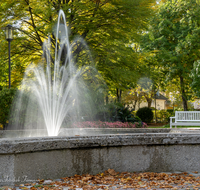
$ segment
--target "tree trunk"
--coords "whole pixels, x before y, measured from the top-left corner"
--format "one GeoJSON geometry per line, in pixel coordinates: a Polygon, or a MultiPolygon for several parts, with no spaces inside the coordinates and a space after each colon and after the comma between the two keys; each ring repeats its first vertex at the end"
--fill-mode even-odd
{"type": "Polygon", "coordinates": [[[152,108],[151,107],[152,100],[149,100],[148,103],[148,108],[152,108]]]}
{"type": "Polygon", "coordinates": [[[106,95],[106,105],[108,105],[109,101],[108,95],[106,95]]]}
{"type": "Polygon", "coordinates": [[[121,90],[117,88],[117,99],[118,103],[121,103],[121,95],[122,91],[121,90]]]}
{"type": "Polygon", "coordinates": [[[180,85],[181,89],[182,99],[184,111],[187,111],[188,108],[187,103],[187,98],[184,88],[184,81],[182,76],[180,76],[180,85]]]}
{"type": "Polygon", "coordinates": [[[132,103],[134,111],[136,110],[137,100],[133,100],[135,101],[132,103]]]}
{"type": "Polygon", "coordinates": [[[152,99],[146,96],[145,96],[148,106],[148,108],[151,108],[152,99]]]}

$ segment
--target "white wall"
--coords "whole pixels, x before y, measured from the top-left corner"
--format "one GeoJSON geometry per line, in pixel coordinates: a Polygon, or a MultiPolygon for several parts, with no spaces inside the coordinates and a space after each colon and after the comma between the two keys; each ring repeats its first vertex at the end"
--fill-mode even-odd
{"type": "Polygon", "coordinates": [[[200,99],[195,99],[194,104],[193,102],[194,106],[194,109],[200,109],[200,99]]]}
{"type": "MultiPolygon", "coordinates": [[[[165,104],[166,100],[161,100],[157,99],[156,102],[156,108],[157,110],[161,110],[166,109],[166,108],[165,104]]],[[[147,102],[141,102],[140,105],[137,103],[136,108],[137,111],[139,108],[146,107],[148,106],[147,102]]],[[[155,107],[155,101],[153,100],[151,104],[151,107],[155,107]]]]}

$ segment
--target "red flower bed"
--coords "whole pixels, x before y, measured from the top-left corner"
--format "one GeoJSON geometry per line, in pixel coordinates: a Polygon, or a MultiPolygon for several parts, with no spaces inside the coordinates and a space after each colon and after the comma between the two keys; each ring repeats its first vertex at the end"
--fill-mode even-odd
{"type": "Polygon", "coordinates": [[[142,122],[134,122],[136,123],[125,122],[123,123],[118,121],[116,122],[110,122],[94,121],[85,121],[81,122],[74,122],[71,127],[76,128],[146,128],[148,127],[146,123],[142,122]]]}

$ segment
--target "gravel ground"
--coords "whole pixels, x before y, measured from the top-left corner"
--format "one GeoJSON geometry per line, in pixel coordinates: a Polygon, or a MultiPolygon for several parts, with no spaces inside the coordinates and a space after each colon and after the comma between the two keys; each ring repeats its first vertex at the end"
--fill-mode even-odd
{"type": "Polygon", "coordinates": [[[125,190],[123,189],[130,190],[142,190],[151,189],[156,190],[171,189],[176,190],[180,189],[183,190],[196,190],[200,189],[200,174],[197,172],[188,172],[165,173],[167,172],[159,173],[148,172],[142,173],[132,173],[124,172],[120,173],[116,172],[112,169],[109,169],[103,173],[100,173],[96,175],[92,175],[88,174],[84,175],[77,175],[70,177],[65,177],[60,179],[54,180],[49,179],[43,180],[39,180],[33,183],[16,185],[15,187],[0,187],[0,190],[18,190],[22,189],[27,190],[25,189],[35,190],[39,189],[46,190],[125,190]]]}

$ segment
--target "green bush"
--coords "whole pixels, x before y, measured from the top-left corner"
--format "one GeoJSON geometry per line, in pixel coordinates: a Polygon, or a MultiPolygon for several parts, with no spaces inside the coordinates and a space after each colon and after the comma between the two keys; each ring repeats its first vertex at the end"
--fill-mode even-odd
{"type": "Polygon", "coordinates": [[[172,110],[167,109],[169,110],[160,110],[160,112],[162,116],[162,122],[167,122],[165,123],[170,122],[170,117],[176,116],[175,115],[175,114],[174,110],[170,109],[172,110]]]}
{"type": "MultiPolygon", "coordinates": [[[[165,123],[169,122],[169,117],[173,116],[170,114],[171,113],[166,110],[156,110],[157,122],[165,123]]],[[[155,111],[154,113],[154,119],[155,117],[155,111]]]]}
{"type": "Polygon", "coordinates": [[[4,127],[5,129],[5,126],[8,122],[10,111],[13,99],[15,95],[16,91],[16,89],[15,88],[12,88],[8,89],[4,89],[0,91],[0,122],[4,127]]]}
{"type": "Polygon", "coordinates": [[[153,114],[152,109],[147,107],[142,107],[144,108],[140,108],[136,113],[136,117],[137,115],[143,122],[150,123],[153,119],[153,114]]]}
{"type": "Polygon", "coordinates": [[[117,120],[123,122],[132,122],[132,123],[141,121],[142,120],[138,117],[135,117],[132,113],[133,110],[129,110],[129,108],[127,107],[120,107],[122,108],[118,108],[117,111],[117,120]]]}
{"type": "Polygon", "coordinates": [[[114,103],[110,103],[110,104],[105,105],[101,112],[98,113],[96,117],[97,118],[96,120],[112,122],[120,121],[121,122],[132,122],[132,123],[141,121],[141,119],[133,114],[133,110],[131,110],[123,105],[118,103],[112,104],[114,103]]]}

